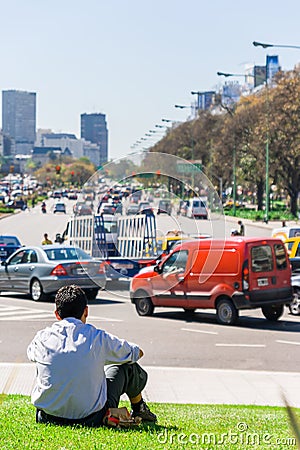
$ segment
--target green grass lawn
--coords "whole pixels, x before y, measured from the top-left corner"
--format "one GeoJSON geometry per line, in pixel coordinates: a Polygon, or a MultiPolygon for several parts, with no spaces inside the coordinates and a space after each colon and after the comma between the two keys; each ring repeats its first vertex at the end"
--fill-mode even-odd
{"type": "MultiPolygon", "coordinates": [[[[121,450],[145,449],[149,450],[158,449],[288,449],[297,449],[293,432],[290,427],[285,408],[277,407],[218,405],[149,404],[158,417],[158,422],[154,425],[142,425],[135,429],[123,429],[101,428],[95,429],[79,427],[61,427],[50,425],[35,424],[35,409],[30,403],[29,397],[17,395],[0,395],[0,450],[32,449],[41,450],[68,450],[81,449],[85,450],[98,449],[121,450]]],[[[294,409],[295,412],[300,421],[300,409],[294,409]]],[[[130,407],[127,402],[122,402],[122,406],[130,407]]]]}

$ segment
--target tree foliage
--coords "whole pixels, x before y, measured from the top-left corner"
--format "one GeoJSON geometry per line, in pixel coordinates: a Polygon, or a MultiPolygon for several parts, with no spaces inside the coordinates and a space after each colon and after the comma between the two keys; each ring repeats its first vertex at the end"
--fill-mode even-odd
{"type": "Polygon", "coordinates": [[[153,147],[152,151],[168,153],[190,160],[201,160],[207,174],[213,173],[216,177],[222,177],[224,188],[231,187],[233,178],[233,156],[236,155],[236,171],[237,181],[243,188],[256,193],[258,209],[262,209],[266,182],[271,186],[276,185],[278,191],[283,191],[290,197],[290,210],[293,215],[297,216],[297,201],[300,187],[300,75],[298,71],[279,73],[274,81],[265,86],[258,92],[242,98],[232,109],[226,108],[221,115],[211,112],[201,112],[195,120],[185,122],[167,132],[166,136],[153,147]],[[269,151],[269,177],[266,181],[266,152],[267,144],[269,151]]]}
{"type": "Polygon", "coordinates": [[[40,183],[48,186],[55,187],[71,185],[80,187],[84,185],[95,172],[95,166],[86,158],[75,159],[67,158],[60,161],[49,162],[35,172],[35,176],[40,183]]]}

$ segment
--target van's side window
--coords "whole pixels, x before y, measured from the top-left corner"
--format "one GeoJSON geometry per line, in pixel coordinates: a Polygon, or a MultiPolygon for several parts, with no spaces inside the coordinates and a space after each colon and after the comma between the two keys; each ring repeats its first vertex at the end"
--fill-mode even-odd
{"type": "Polygon", "coordinates": [[[268,245],[259,245],[261,246],[256,246],[251,249],[251,268],[253,272],[265,272],[273,270],[273,265],[272,250],[270,246],[268,245]]]}
{"type": "Polygon", "coordinates": [[[163,265],[162,273],[167,273],[176,271],[185,272],[188,255],[188,251],[179,251],[172,254],[163,265]]]}
{"type": "Polygon", "coordinates": [[[283,244],[275,244],[274,247],[276,262],[277,269],[282,270],[287,268],[287,260],[285,250],[283,244]]]}

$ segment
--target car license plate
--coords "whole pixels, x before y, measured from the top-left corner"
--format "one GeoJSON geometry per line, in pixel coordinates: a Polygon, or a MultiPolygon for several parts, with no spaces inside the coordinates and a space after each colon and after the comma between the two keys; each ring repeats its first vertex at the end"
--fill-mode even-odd
{"type": "Polygon", "coordinates": [[[268,284],[268,279],[266,278],[259,278],[258,281],[258,286],[260,287],[264,286],[268,286],[269,282],[268,284]]]}
{"type": "Polygon", "coordinates": [[[3,250],[0,250],[0,256],[3,257],[7,256],[7,252],[3,250]]]}

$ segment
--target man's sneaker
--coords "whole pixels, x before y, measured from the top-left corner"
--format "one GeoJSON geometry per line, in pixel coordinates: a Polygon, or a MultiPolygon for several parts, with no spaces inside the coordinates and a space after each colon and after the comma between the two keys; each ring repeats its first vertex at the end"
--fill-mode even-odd
{"type": "Polygon", "coordinates": [[[131,413],[131,417],[136,418],[134,417],[139,417],[141,418],[143,422],[156,422],[157,420],[157,418],[155,414],[151,412],[149,408],[145,402],[143,400],[142,403],[140,405],[138,410],[132,410],[131,413]]]}

